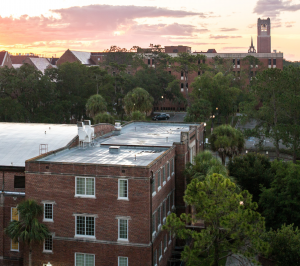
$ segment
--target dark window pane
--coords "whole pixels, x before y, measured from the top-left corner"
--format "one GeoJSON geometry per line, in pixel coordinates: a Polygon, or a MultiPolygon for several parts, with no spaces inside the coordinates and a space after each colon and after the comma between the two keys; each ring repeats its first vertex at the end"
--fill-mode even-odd
{"type": "Polygon", "coordinates": [[[25,188],[25,176],[15,176],[14,179],[14,188],[25,188]]]}

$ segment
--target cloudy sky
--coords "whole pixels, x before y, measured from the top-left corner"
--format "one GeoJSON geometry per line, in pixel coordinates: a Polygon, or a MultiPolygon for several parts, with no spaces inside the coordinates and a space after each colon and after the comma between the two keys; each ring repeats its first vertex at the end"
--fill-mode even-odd
{"type": "Polygon", "coordinates": [[[282,51],[286,60],[300,60],[300,0],[189,0],[112,0],[108,1],[100,0],[9,0],[1,5],[0,14],[0,49],[9,51],[13,53],[27,53],[32,52],[49,56],[55,55],[59,56],[67,49],[86,51],[101,51],[115,45],[129,49],[133,46],[148,47],[150,43],[164,45],[188,45],[192,47],[192,51],[205,51],[210,48],[214,48],[219,52],[247,52],[252,35],[256,47],[256,23],[258,18],[271,18],[272,50],[282,51]]]}

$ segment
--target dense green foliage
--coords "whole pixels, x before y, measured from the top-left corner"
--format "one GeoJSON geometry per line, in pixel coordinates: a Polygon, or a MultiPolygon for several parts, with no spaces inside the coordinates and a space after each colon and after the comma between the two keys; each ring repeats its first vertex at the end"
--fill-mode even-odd
{"type": "Polygon", "coordinates": [[[132,119],[130,120],[139,121],[145,121],[146,119],[145,114],[139,111],[136,111],[132,112],[130,118],[132,119]]]}
{"type": "Polygon", "coordinates": [[[107,110],[107,105],[104,99],[101,95],[97,94],[96,95],[92,95],[88,100],[86,104],[86,108],[88,115],[88,116],[93,118],[96,114],[101,113],[107,110]]]}
{"type": "Polygon", "coordinates": [[[211,103],[208,101],[203,99],[200,99],[193,101],[192,105],[187,109],[187,114],[184,119],[185,122],[200,122],[207,121],[209,118],[211,114],[211,109],[212,111],[211,103]]]}
{"type": "Polygon", "coordinates": [[[17,209],[19,213],[19,221],[14,220],[10,222],[7,228],[5,228],[5,232],[12,240],[16,242],[20,241],[23,242],[29,246],[29,266],[31,266],[31,259],[32,247],[33,243],[42,243],[43,240],[48,237],[49,231],[46,225],[39,222],[39,218],[43,215],[43,207],[37,204],[37,202],[29,199],[18,204],[17,209]]]}
{"type": "Polygon", "coordinates": [[[193,179],[198,179],[199,181],[203,181],[207,175],[212,175],[210,174],[217,173],[226,176],[228,175],[226,167],[221,163],[219,159],[215,158],[211,152],[207,150],[197,154],[194,158],[194,160],[193,164],[189,163],[186,167],[185,171],[186,177],[189,182],[193,179]]]}
{"type": "Polygon", "coordinates": [[[114,124],[115,122],[115,120],[113,116],[107,113],[98,113],[94,118],[94,120],[93,118],[95,124],[102,123],[107,123],[114,124]]]}
{"type": "MultiPolygon", "coordinates": [[[[236,112],[238,103],[237,101],[241,91],[239,88],[235,87],[233,75],[231,74],[225,75],[221,72],[215,74],[212,72],[206,72],[205,74],[195,79],[196,80],[192,83],[193,91],[192,93],[194,101],[196,102],[200,99],[210,102],[211,107],[210,114],[215,115],[217,114],[225,117],[227,124],[229,116],[236,112]]],[[[207,104],[203,105],[203,106],[207,106],[207,104]]]]}
{"type": "Polygon", "coordinates": [[[226,157],[232,158],[233,156],[238,154],[241,153],[244,148],[245,140],[243,134],[240,130],[234,128],[228,125],[222,125],[218,127],[212,132],[212,133],[210,137],[211,149],[214,151],[218,152],[218,153],[222,160],[222,163],[225,164],[225,161],[226,157]]]}
{"type": "Polygon", "coordinates": [[[240,156],[236,156],[230,160],[227,166],[229,171],[229,175],[235,178],[237,183],[241,188],[249,191],[253,196],[253,201],[258,202],[259,200],[259,196],[261,192],[261,186],[268,188],[270,188],[271,183],[273,180],[273,173],[271,170],[271,164],[269,160],[266,156],[254,153],[250,153],[240,156]]]}
{"type": "Polygon", "coordinates": [[[285,266],[289,265],[300,266],[300,232],[298,228],[293,227],[293,224],[287,226],[283,224],[280,229],[275,230],[271,230],[262,237],[271,245],[268,251],[263,255],[275,261],[276,261],[276,265],[281,266],[285,266]]]}
{"type": "Polygon", "coordinates": [[[299,189],[300,185],[300,165],[278,161],[274,161],[272,164],[272,172],[274,173],[274,177],[270,188],[264,187],[260,196],[259,205],[262,210],[262,214],[266,219],[266,223],[267,227],[275,229],[280,228],[282,224],[294,224],[299,227],[300,225],[300,193],[299,189]]]}
{"type": "Polygon", "coordinates": [[[186,204],[195,207],[196,213],[194,217],[184,214],[177,218],[175,214],[168,215],[164,229],[170,230],[176,233],[176,236],[181,239],[191,239],[190,245],[185,245],[182,255],[182,260],[186,261],[186,265],[190,266],[195,265],[201,265],[206,263],[214,266],[218,266],[220,260],[237,253],[242,254],[246,257],[251,257],[260,249],[265,250],[267,246],[259,237],[264,231],[264,220],[259,213],[255,211],[257,208],[257,204],[252,202],[252,197],[246,190],[236,194],[236,185],[229,179],[218,174],[208,175],[203,182],[195,178],[187,187],[184,198],[186,204]],[[200,219],[205,221],[205,228],[199,231],[186,228],[186,223],[196,222],[200,219]]]}
{"type": "Polygon", "coordinates": [[[130,114],[135,111],[139,111],[145,113],[149,112],[152,110],[153,106],[153,98],[147,91],[142,88],[136,88],[129,92],[128,92],[124,98],[124,105],[126,113],[130,114]]]}

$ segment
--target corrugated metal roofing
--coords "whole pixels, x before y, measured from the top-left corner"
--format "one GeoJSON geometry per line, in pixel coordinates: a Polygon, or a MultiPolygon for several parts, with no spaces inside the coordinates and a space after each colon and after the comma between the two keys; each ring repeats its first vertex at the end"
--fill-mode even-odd
{"type": "Polygon", "coordinates": [[[53,124],[25,123],[0,123],[0,166],[16,166],[25,167],[25,161],[39,155],[39,150],[40,144],[48,144],[48,151],[54,150],[66,146],[78,133],[77,125],[53,124]]]}
{"type": "Polygon", "coordinates": [[[44,75],[44,72],[50,64],[52,66],[50,62],[49,63],[48,59],[44,58],[30,58],[30,59],[37,69],[43,73],[44,75]]]}
{"type": "Polygon", "coordinates": [[[91,64],[90,60],[91,54],[90,52],[75,51],[71,50],[70,50],[75,56],[82,64],[87,65],[91,64]]]}

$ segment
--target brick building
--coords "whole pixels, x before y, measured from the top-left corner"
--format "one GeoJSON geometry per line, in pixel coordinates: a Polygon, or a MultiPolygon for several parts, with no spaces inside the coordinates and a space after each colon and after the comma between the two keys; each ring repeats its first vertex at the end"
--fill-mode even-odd
{"type": "MultiPolygon", "coordinates": [[[[81,141],[81,130],[85,125],[79,127],[78,136],[72,139],[74,128],[67,135],[60,131],[58,135],[64,135],[64,143],[57,144],[61,147],[26,161],[26,166],[15,172],[11,169],[3,172],[5,186],[1,193],[0,222],[4,221],[2,228],[6,226],[10,220],[16,217],[14,208],[24,197],[34,199],[44,206],[45,211],[43,219],[52,233],[43,244],[35,246],[33,252],[33,260],[38,266],[49,261],[53,265],[80,265],[82,261],[89,265],[166,265],[175,243],[169,232],[160,231],[168,213],[175,211],[179,214],[186,211],[182,197],[186,186],[183,172],[185,164],[192,161],[193,156],[202,149],[203,137],[203,125],[162,123],[129,123],[116,131],[114,126],[107,124],[100,124],[93,127],[94,140],[92,145],[81,141]],[[24,174],[25,169],[25,188],[19,189],[13,186],[17,176],[24,174]],[[65,144],[68,135],[70,143],[65,144]]],[[[22,265],[22,258],[26,266],[28,263],[28,250],[21,246],[15,249],[16,243],[12,243],[5,235],[0,242],[0,265],[22,265]]],[[[50,132],[56,127],[52,124],[50,132]]],[[[39,129],[45,136],[43,130],[39,129]]]]}

